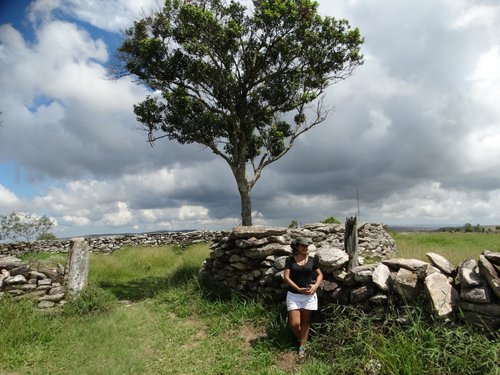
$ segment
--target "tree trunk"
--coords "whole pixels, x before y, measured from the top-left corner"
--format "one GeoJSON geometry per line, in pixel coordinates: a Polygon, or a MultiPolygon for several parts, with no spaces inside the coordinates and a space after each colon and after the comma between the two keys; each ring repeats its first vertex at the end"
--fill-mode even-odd
{"type": "Polygon", "coordinates": [[[250,185],[247,180],[245,165],[244,162],[242,167],[233,169],[233,173],[235,177],[238,189],[240,195],[241,205],[241,225],[246,226],[252,226],[251,205],[251,199],[250,194],[251,190],[250,185]]]}
{"type": "Polygon", "coordinates": [[[239,189],[241,201],[241,211],[242,225],[245,226],[251,226],[252,224],[251,207],[251,203],[250,192],[248,188],[244,189],[239,189]]]}

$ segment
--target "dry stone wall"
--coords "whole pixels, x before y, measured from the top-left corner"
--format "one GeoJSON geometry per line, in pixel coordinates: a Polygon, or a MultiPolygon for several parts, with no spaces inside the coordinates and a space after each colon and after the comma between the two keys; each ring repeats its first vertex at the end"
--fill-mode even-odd
{"type": "Polygon", "coordinates": [[[9,295],[15,299],[27,297],[37,301],[38,307],[43,308],[50,308],[57,304],[63,304],[65,300],[64,274],[65,272],[63,265],[59,265],[55,268],[39,267],[30,265],[13,256],[0,255],[0,301],[4,295],[9,295]]]}
{"type": "MultiPolygon", "coordinates": [[[[428,262],[414,259],[392,258],[396,250],[395,242],[380,224],[363,224],[358,229],[360,265],[348,272],[349,255],[344,251],[344,225],[311,224],[297,229],[256,226],[248,227],[235,227],[232,232],[176,232],[84,238],[91,252],[109,253],[124,246],[149,246],[172,245],[184,246],[200,242],[211,242],[211,251],[200,272],[222,286],[252,294],[259,294],[282,299],[287,288],[282,276],[286,257],[291,254],[290,240],[300,236],[309,237],[312,241],[309,254],[317,257],[325,278],[318,293],[322,303],[359,304],[369,307],[381,306],[389,304],[424,304],[437,318],[450,319],[459,318],[490,330],[500,330],[500,253],[485,250],[477,260],[469,257],[456,267],[441,255],[427,252],[428,262]]],[[[7,294],[17,298],[28,296],[37,300],[39,307],[44,308],[64,303],[65,291],[64,279],[65,271],[64,266],[60,265],[53,269],[31,266],[15,257],[31,251],[58,252],[68,252],[71,245],[68,241],[39,241],[32,244],[0,244],[0,298],[7,294]]]]}
{"type": "Polygon", "coordinates": [[[301,236],[309,237],[313,244],[309,247],[310,255],[317,257],[325,278],[318,292],[321,303],[358,304],[370,307],[392,304],[401,305],[422,304],[437,318],[448,319],[461,319],[489,330],[500,329],[500,253],[485,250],[478,261],[469,258],[456,267],[439,254],[427,253],[429,262],[413,259],[390,258],[396,250],[394,241],[381,225],[365,224],[358,228],[360,257],[359,261],[361,265],[347,272],[349,257],[344,250],[344,225],[314,224],[295,229],[268,227],[235,227],[229,236],[213,240],[210,257],[203,264],[202,273],[221,286],[251,294],[259,294],[283,299],[287,287],[283,278],[285,259],[291,255],[291,239],[301,236]],[[369,258],[370,264],[364,261],[369,258]]]}
{"type": "MultiPolygon", "coordinates": [[[[120,235],[100,236],[84,237],[89,248],[90,252],[109,253],[126,246],[151,246],[174,245],[183,247],[192,244],[209,242],[214,238],[223,236],[223,232],[217,231],[192,231],[188,232],[169,232],[138,234],[120,235]]],[[[65,240],[43,241],[36,241],[30,244],[22,242],[0,244],[0,254],[6,255],[19,256],[31,252],[43,252],[66,253],[70,250],[71,240],[67,239],[65,240]]]]}

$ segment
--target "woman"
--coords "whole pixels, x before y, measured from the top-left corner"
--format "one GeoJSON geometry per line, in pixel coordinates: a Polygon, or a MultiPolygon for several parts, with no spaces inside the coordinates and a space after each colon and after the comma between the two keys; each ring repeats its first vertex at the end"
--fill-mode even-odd
{"type": "Polygon", "coordinates": [[[301,237],[292,241],[291,245],[293,255],[286,259],[284,274],[284,279],[288,285],[286,302],[288,312],[289,324],[298,341],[298,353],[300,357],[304,357],[305,353],[305,346],[309,333],[311,316],[313,311],[318,309],[318,300],[316,292],[323,279],[323,275],[320,269],[316,258],[308,256],[308,251],[309,239],[301,237]]]}

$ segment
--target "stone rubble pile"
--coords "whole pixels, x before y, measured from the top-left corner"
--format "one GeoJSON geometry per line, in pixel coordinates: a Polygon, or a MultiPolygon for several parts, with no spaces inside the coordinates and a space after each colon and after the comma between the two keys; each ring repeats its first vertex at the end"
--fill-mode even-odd
{"type": "MultiPolygon", "coordinates": [[[[114,235],[98,237],[86,237],[85,239],[91,252],[102,253],[111,253],[116,250],[126,246],[151,246],[174,245],[182,247],[197,243],[204,243],[209,242],[214,238],[221,237],[223,232],[217,231],[192,231],[190,232],[169,232],[138,234],[118,235],[114,235]]],[[[0,254],[18,256],[31,252],[42,252],[65,253],[69,252],[71,240],[65,240],[41,241],[36,241],[30,244],[21,242],[0,244],[0,254]]]]}
{"type": "Polygon", "coordinates": [[[381,225],[365,224],[358,228],[361,265],[348,272],[346,268],[349,258],[343,247],[344,227],[340,225],[314,224],[295,229],[268,227],[235,227],[229,236],[214,240],[209,258],[205,261],[201,272],[221,286],[247,293],[265,295],[282,299],[287,288],[282,276],[285,260],[291,253],[290,241],[299,236],[309,237],[313,242],[309,247],[310,255],[318,258],[324,279],[318,294],[323,303],[360,304],[371,306],[392,304],[407,305],[424,303],[436,318],[451,319],[457,317],[491,330],[500,329],[500,254],[485,250],[477,262],[469,258],[456,267],[441,255],[430,252],[426,254],[430,262],[413,259],[389,258],[396,251],[394,241],[381,225]],[[363,265],[365,257],[378,263],[363,265]]]}
{"type": "Polygon", "coordinates": [[[11,256],[0,255],[0,301],[4,295],[9,295],[16,299],[27,297],[36,300],[39,308],[49,308],[59,304],[63,304],[65,295],[64,280],[64,275],[65,271],[63,266],[59,265],[54,269],[44,267],[34,268],[15,257],[11,256]]]}

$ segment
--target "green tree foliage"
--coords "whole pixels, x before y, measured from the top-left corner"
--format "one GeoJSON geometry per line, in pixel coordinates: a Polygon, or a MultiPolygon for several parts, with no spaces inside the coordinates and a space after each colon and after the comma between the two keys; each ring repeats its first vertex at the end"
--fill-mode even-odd
{"type": "Polygon", "coordinates": [[[292,220],[288,226],[288,228],[297,228],[299,225],[298,221],[294,219],[295,220],[292,220]]]}
{"type": "Polygon", "coordinates": [[[182,143],[197,143],[207,147],[227,162],[236,180],[241,199],[243,225],[252,225],[250,193],[265,167],[285,155],[299,136],[324,120],[328,112],[320,99],[328,86],[351,75],[355,67],[364,63],[360,48],[363,41],[358,29],[351,29],[347,20],[339,20],[318,15],[318,3],[310,0],[254,0],[250,9],[236,1],[212,0],[199,1],[166,0],[163,8],[155,14],[136,21],[118,51],[118,59],[123,63],[121,70],[113,72],[116,78],[132,73],[154,93],[133,108],[137,118],[147,131],[149,143],[165,137],[182,143]]]}
{"type": "Polygon", "coordinates": [[[333,216],[331,216],[322,221],[322,223],[327,224],[340,224],[340,221],[336,218],[333,216]]]}
{"type": "Polygon", "coordinates": [[[0,215],[0,239],[10,239],[14,240],[21,239],[27,242],[31,242],[36,238],[47,236],[50,230],[55,225],[54,220],[45,215],[41,216],[35,214],[19,213],[13,212],[8,215],[0,215]]]}

